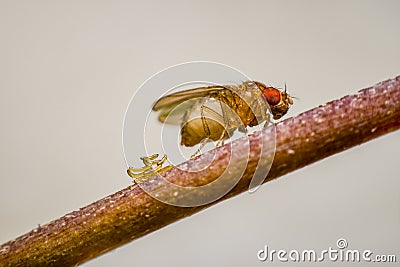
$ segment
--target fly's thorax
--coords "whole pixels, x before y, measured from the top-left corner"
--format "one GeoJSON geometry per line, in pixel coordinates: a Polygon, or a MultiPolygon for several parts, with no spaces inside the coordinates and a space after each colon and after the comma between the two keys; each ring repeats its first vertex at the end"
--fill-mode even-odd
{"type": "Polygon", "coordinates": [[[224,102],[225,104],[237,114],[245,127],[249,126],[252,127],[260,124],[265,120],[268,108],[262,95],[260,91],[254,82],[248,81],[243,83],[238,86],[227,86],[227,90],[225,90],[221,96],[220,101],[224,102]]]}

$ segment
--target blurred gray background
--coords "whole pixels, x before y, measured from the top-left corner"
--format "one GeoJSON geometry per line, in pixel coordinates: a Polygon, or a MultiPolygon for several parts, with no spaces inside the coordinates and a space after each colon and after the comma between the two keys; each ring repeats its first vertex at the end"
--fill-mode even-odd
{"type": "MultiPolygon", "coordinates": [[[[122,1],[38,1],[0,1],[0,147],[1,178],[0,183],[0,244],[52,220],[130,185],[122,151],[122,126],[125,111],[133,94],[145,80],[155,73],[171,65],[194,60],[216,61],[235,67],[254,79],[281,87],[286,81],[290,93],[298,98],[287,116],[293,116],[316,106],[400,74],[400,1],[250,1],[239,3],[232,1],[160,1],[156,2],[122,1]]],[[[370,249],[376,254],[397,254],[399,262],[400,232],[400,186],[398,162],[400,132],[395,132],[324,160],[265,185],[255,194],[246,193],[146,236],[89,262],[85,266],[220,266],[265,266],[271,262],[259,262],[256,253],[266,245],[273,249],[335,249],[337,238],[346,238],[350,249],[370,249]]]]}

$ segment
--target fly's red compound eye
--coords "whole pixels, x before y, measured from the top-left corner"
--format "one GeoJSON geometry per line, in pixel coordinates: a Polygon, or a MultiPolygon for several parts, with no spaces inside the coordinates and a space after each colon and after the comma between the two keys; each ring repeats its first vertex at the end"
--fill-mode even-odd
{"type": "Polygon", "coordinates": [[[262,90],[263,97],[264,96],[268,103],[268,104],[273,106],[278,104],[279,103],[281,99],[281,95],[279,90],[272,87],[268,87],[262,90]]]}

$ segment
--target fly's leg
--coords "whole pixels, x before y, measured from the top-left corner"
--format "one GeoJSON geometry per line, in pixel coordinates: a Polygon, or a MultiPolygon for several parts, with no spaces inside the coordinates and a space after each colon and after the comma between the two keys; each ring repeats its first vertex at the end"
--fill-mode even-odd
{"type": "Polygon", "coordinates": [[[260,124],[265,121],[264,126],[262,127],[266,128],[269,124],[271,121],[271,113],[270,115],[271,109],[269,105],[269,104],[264,102],[258,98],[257,98],[252,102],[251,106],[253,109],[258,108],[253,112],[256,114],[261,114],[261,121],[258,121],[258,124],[260,124]],[[266,104],[267,108],[264,108],[266,104]],[[258,104],[256,107],[255,104],[258,104]]]}
{"type": "Polygon", "coordinates": [[[202,105],[200,109],[201,113],[201,116],[204,132],[205,130],[206,138],[209,138],[211,135],[211,133],[208,125],[206,119],[205,114],[205,110],[210,111],[211,109],[203,105],[202,105]]]}
{"type": "Polygon", "coordinates": [[[211,109],[203,105],[201,105],[200,110],[202,123],[206,138],[201,141],[200,144],[199,148],[195,151],[195,153],[191,155],[191,159],[199,155],[206,144],[211,135],[211,134],[205,115],[205,110],[209,111],[211,109]]]}
{"type": "Polygon", "coordinates": [[[127,171],[128,175],[133,178],[136,183],[145,181],[155,175],[166,171],[172,168],[172,166],[161,167],[166,162],[167,158],[165,154],[160,160],[157,160],[157,159],[159,155],[158,154],[154,154],[154,155],[147,157],[142,157],[140,158],[145,166],[144,166],[140,168],[135,168],[129,167],[127,171]]]}
{"type": "Polygon", "coordinates": [[[224,144],[225,139],[224,136],[225,138],[225,133],[226,131],[222,133],[219,138],[215,146],[218,147],[223,146],[224,144]]]}
{"type": "Polygon", "coordinates": [[[225,117],[227,116],[222,116],[220,115],[221,118],[224,122],[224,132],[223,130],[216,144],[216,148],[217,147],[224,145],[224,140],[226,139],[225,134],[226,133],[228,133],[229,136],[229,132],[225,129],[229,127],[229,122],[228,118],[225,117]]]}
{"type": "Polygon", "coordinates": [[[190,156],[190,159],[192,159],[201,154],[201,150],[203,149],[206,144],[208,140],[206,139],[205,139],[201,141],[200,144],[199,148],[195,151],[195,153],[190,156]]]}
{"type": "MultiPolygon", "coordinates": [[[[213,110],[205,106],[204,105],[204,110],[208,112],[219,122],[223,122],[224,130],[221,134],[216,144],[216,148],[217,147],[221,146],[222,143],[222,146],[227,132],[228,134],[227,128],[229,128],[229,118],[226,116],[224,116],[213,110]]],[[[221,103],[220,102],[221,108],[222,112],[223,110],[221,103]]]]}
{"type": "Polygon", "coordinates": [[[263,112],[261,113],[263,117],[263,121],[265,121],[264,128],[268,127],[269,123],[272,122],[271,113],[270,114],[271,110],[269,106],[268,105],[269,109],[268,107],[268,112],[263,112]]]}
{"type": "Polygon", "coordinates": [[[230,134],[232,133],[241,126],[242,122],[235,111],[224,102],[229,102],[229,99],[223,99],[226,101],[220,101],[221,111],[222,111],[222,115],[218,114],[223,122],[224,124],[225,130],[221,135],[219,139],[216,144],[216,148],[217,147],[224,145],[224,142],[227,137],[225,137],[225,132],[230,138],[230,134]]]}
{"type": "Polygon", "coordinates": [[[264,128],[266,128],[269,124],[271,121],[271,115],[269,114],[265,114],[265,121],[264,128]]]}

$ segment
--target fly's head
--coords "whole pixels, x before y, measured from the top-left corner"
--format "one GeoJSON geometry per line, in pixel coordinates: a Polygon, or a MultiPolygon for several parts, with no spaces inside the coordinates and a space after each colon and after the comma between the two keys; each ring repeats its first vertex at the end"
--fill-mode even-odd
{"type": "Polygon", "coordinates": [[[289,94],[287,94],[286,89],[286,85],[284,91],[280,91],[280,90],[273,87],[269,87],[259,82],[255,82],[259,89],[261,90],[262,94],[268,103],[270,107],[271,111],[273,115],[273,119],[275,120],[279,119],[286,114],[289,109],[289,106],[293,104],[293,100],[289,94]]]}

